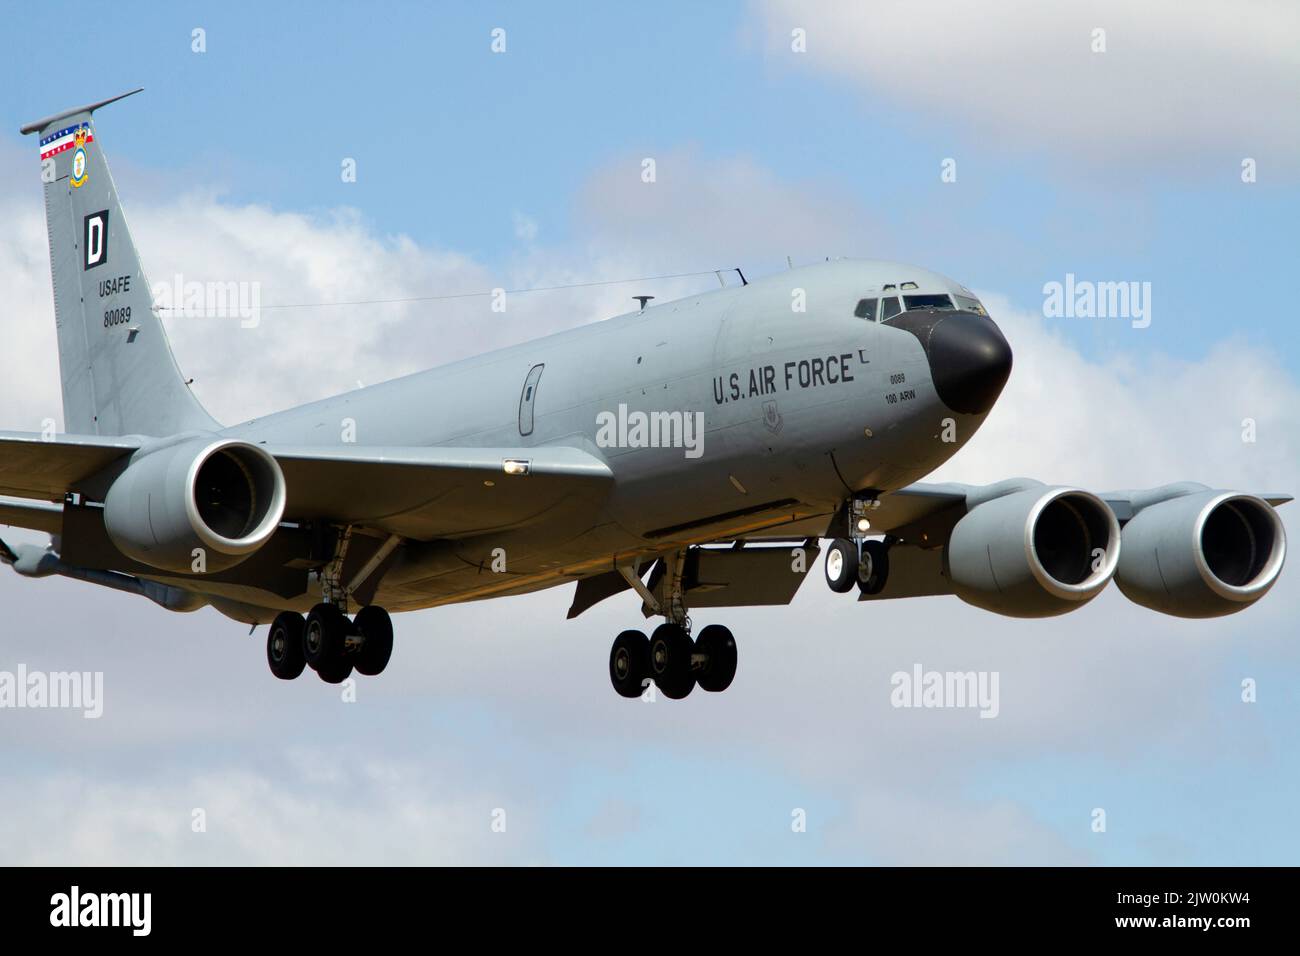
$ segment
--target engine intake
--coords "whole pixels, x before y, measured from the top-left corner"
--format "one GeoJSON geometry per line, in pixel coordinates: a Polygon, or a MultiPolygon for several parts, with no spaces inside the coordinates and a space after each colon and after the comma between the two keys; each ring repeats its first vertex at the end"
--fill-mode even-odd
{"type": "Polygon", "coordinates": [[[1114,513],[1098,496],[1074,488],[1049,488],[1041,485],[979,501],[954,527],[944,554],[945,568],[956,594],[969,604],[1012,617],[1042,617],[1058,615],[1086,604],[1102,590],[1115,572],[1120,552],[1120,530],[1114,513]]]}
{"type": "Polygon", "coordinates": [[[182,573],[216,572],[235,566],[265,544],[274,533],[282,517],[286,500],[285,480],[276,459],[258,446],[231,439],[189,441],[142,453],[111,485],[105,499],[104,520],[109,537],[124,555],[155,568],[182,573]]]}
{"type": "Polygon", "coordinates": [[[1152,610],[1187,618],[1209,618],[1234,613],[1254,603],[1273,586],[1284,562],[1286,549],[1285,530],[1274,508],[1256,496],[1225,491],[1207,490],[1173,497],[1142,508],[1123,528],[1123,551],[1116,576],[1117,585],[1130,600],[1152,610]]]}

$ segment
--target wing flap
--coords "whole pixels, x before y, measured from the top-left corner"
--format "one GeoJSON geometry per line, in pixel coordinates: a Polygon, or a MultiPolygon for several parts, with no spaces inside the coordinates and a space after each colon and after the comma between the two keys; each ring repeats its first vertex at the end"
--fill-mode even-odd
{"type": "Polygon", "coordinates": [[[58,535],[62,529],[63,510],[62,505],[45,502],[6,500],[0,497],[0,525],[23,528],[58,535]]]}

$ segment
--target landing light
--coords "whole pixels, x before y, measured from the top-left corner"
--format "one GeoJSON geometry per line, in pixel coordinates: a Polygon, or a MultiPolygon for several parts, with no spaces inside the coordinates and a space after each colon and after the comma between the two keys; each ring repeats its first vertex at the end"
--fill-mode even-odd
{"type": "Polygon", "coordinates": [[[860,518],[857,522],[857,527],[859,531],[864,533],[870,530],[871,525],[869,520],[865,518],[860,518]]]}
{"type": "Polygon", "coordinates": [[[530,461],[518,459],[505,459],[503,462],[503,470],[505,474],[518,476],[527,475],[530,470],[530,461]]]}

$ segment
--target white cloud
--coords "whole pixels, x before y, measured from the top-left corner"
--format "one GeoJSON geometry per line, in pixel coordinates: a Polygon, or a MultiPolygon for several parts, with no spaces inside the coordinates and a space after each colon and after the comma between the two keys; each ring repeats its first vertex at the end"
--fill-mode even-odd
{"type": "Polygon", "coordinates": [[[464,779],[466,768],[420,763],[356,762],[352,756],[322,750],[308,755],[308,774],[293,768],[274,776],[237,766],[218,765],[194,772],[174,767],[137,774],[131,780],[106,780],[77,772],[61,772],[37,779],[9,776],[0,785],[0,807],[25,807],[22,813],[6,812],[0,820],[0,836],[8,865],[81,866],[126,865],[433,865],[537,861],[538,848],[520,818],[512,830],[508,815],[505,833],[492,832],[493,795],[468,789],[450,798],[438,774],[464,779]],[[327,783],[313,777],[320,766],[337,766],[340,770],[327,783]]]}
{"type": "Polygon", "coordinates": [[[1260,492],[1295,490],[1300,459],[1300,387],[1271,354],[1227,338],[1198,360],[1176,360],[1148,349],[1148,332],[1116,319],[1047,319],[1013,308],[1003,295],[983,292],[982,297],[1014,347],[1013,369],[1008,385],[975,441],[935,474],[940,480],[987,481],[1000,474],[1023,472],[1060,483],[1077,483],[1100,490],[1146,487],[1185,479],[1260,492]],[[1066,327],[1083,322],[1121,324],[1123,348],[1105,360],[1087,361],[1065,340],[1066,327]],[[1243,420],[1255,420],[1255,442],[1243,442],[1243,420]]]}
{"type": "Polygon", "coordinates": [[[1173,169],[1200,158],[1227,165],[1225,175],[1233,176],[1242,157],[1267,158],[1274,175],[1289,176],[1300,153],[1300,113],[1295,108],[1296,77],[1300,74],[1300,8],[1285,0],[1262,0],[1231,4],[1208,0],[1103,0],[1055,2],[1008,0],[993,4],[927,0],[879,0],[869,3],[763,0],[756,4],[772,58],[794,69],[811,69],[848,80],[872,100],[915,115],[914,126],[928,130],[939,150],[952,141],[943,126],[954,122],[985,143],[1002,139],[1044,153],[1123,167],[1131,173],[1140,168],[1173,169]],[[807,53],[791,53],[791,29],[807,31],[807,53]],[[1092,30],[1105,29],[1106,53],[1092,53],[1092,30]]]}

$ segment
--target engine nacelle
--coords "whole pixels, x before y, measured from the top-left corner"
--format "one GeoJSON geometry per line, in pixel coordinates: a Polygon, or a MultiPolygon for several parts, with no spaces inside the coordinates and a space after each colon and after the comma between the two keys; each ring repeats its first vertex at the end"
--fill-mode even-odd
{"type": "Polygon", "coordinates": [[[1167,499],[1141,509],[1124,527],[1122,552],[1115,580],[1124,595],[1139,605],[1171,615],[1188,618],[1208,618],[1234,613],[1254,603],[1272,587],[1284,562],[1286,546],[1284,527],[1274,508],[1256,496],[1225,491],[1206,490],[1167,499]]]}
{"type": "Polygon", "coordinates": [[[1059,615],[1082,606],[1103,590],[1115,571],[1120,551],[1120,529],[1113,511],[1098,497],[1080,489],[1039,486],[999,496],[976,504],[953,528],[943,560],[954,591],[966,603],[1004,615],[1031,618],[1059,615]]]}
{"type": "Polygon", "coordinates": [[[124,555],[151,567],[179,573],[214,572],[233,567],[251,555],[273,535],[283,515],[286,499],[285,481],[279,465],[269,453],[255,445],[231,439],[196,439],[161,448],[136,458],[111,485],[105,499],[104,522],[109,538],[124,555]]]}

